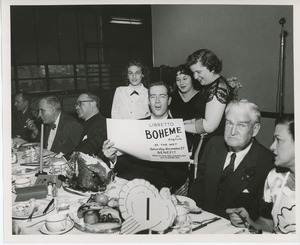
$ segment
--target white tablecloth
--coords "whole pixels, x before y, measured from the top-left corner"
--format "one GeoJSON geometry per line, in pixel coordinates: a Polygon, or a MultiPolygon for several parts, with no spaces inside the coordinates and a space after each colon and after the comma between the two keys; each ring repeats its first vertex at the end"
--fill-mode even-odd
{"type": "MultiPolygon", "coordinates": [[[[13,229],[18,233],[22,235],[29,234],[33,235],[36,234],[41,234],[40,230],[43,225],[47,215],[51,215],[60,211],[55,209],[46,215],[40,217],[34,218],[29,223],[27,220],[13,219],[13,229]]],[[[192,233],[199,234],[231,234],[238,233],[243,231],[243,229],[232,226],[228,220],[222,218],[215,222],[210,224],[205,227],[192,233]]],[[[58,189],[58,195],[57,200],[59,203],[59,199],[63,199],[67,200],[70,204],[69,210],[63,212],[75,215],[77,214],[77,210],[82,203],[88,199],[89,195],[85,195],[85,196],[72,193],[62,187],[58,189]]],[[[110,198],[115,197],[119,197],[119,193],[123,185],[127,183],[127,180],[116,177],[114,182],[108,186],[108,189],[106,193],[110,198]]],[[[216,215],[203,211],[201,214],[189,214],[192,220],[198,221],[202,221],[208,219],[214,218],[216,215]]],[[[13,164],[13,167],[20,166],[21,163],[25,163],[22,159],[22,152],[15,151],[18,158],[18,162],[13,164]]],[[[79,230],[74,227],[74,228],[69,231],[67,235],[78,234],[84,235],[88,233],[79,230]]],[[[37,177],[36,178],[35,172],[25,176],[30,178],[33,186],[37,177]]],[[[44,156],[52,153],[44,149],[44,156]]],[[[12,194],[12,202],[14,203],[16,196],[15,194],[12,194]]],[[[20,139],[17,139],[17,144],[25,143],[20,139]]],[[[49,201],[52,199],[52,196],[49,196],[45,199],[49,201]]],[[[50,169],[46,167],[42,170],[47,172],[50,169]]],[[[18,176],[13,176],[12,179],[20,177],[18,176]]],[[[37,147],[37,153],[39,150],[37,147]]]]}

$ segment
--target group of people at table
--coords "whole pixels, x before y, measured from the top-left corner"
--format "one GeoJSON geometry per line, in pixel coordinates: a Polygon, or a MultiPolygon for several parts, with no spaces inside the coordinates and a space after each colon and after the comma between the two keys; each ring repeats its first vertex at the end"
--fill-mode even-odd
{"type": "MultiPolygon", "coordinates": [[[[138,60],[131,60],[124,69],[128,85],[116,88],[110,116],[114,119],[142,119],[147,120],[183,118],[189,150],[194,153],[200,138],[205,135],[201,150],[193,158],[199,158],[197,176],[195,180],[189,178],[189,167],[187,163],[152,162],[141,160],[127,154],[119,155],[114,143],[107,139],[106,120],[99,110],[101,104],[99,97],[89,92],[80,93],[75,106],[78,118],[83,119],[84,123],[62,111],[60,102],[56,96],[48,96],[40,99],[38,106],[38,120],[31,113],[29,95],[24,91],[15,96],[15,106],[18,112],[12,128],[13,137],[17,135],[28,141],[38,141],[40,136],[39,124],[45,123],[44,147],[53,152],[62,153],[67,160],[77,151],[97,156],[113,167],[117,176],[129,180],[136,178],[145,179],[158,188],[169,187],[172,193],[179,193],[195,200],[198,206],[207,211],[229,219],[233,225],[241,227],[245,224],[240,220],[243,216],[254,228],[276,233],[295,233],[296,206],[295,195],[295,158],[294,135],[294,117],[289,115],[278,118],[275,123],[274,141],[269,150],[255,139],[261,127],[260,121],[261,115],[257,105],[245,99],[236,99],[236,89],[221,74],[222,62],[211,50],[201,49],[190,55],[184,64],[176,67],[176,82],[173,91],[162,81],[152,83],[146,88],[143,83],[146,76],[146,67],[138,60]],[[187,189],[182,187],[189,185],[187,189]]],[[[136,146],[137,152],[140,146],[136,146]]]]}

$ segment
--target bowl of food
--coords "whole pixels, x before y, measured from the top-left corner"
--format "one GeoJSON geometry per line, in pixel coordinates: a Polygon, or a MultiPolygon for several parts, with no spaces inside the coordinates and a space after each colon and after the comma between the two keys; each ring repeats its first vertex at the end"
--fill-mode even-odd
{"type": "Polygon", "coordinates": [[[98,193],[89,198],[88,202],[84,203],[78,208],[77,212],[72,214],[72,217],[74,221],[76,228],[82,231],[92,233],[114,233],[119,232],[122,225],[121,215],[120,215],[118,199],[116,198],[110,198],[106,194],[98,193]]]}

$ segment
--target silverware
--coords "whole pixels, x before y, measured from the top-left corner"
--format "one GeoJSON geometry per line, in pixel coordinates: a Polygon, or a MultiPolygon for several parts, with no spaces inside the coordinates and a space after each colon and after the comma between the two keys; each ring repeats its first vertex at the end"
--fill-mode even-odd
{"type": "Polygon", "coordinates": [[[252,234],[262,234],[262,229],[257,230],[259,229],[257,229],[253,226],[247,221],[246,217],[243,216],[243,214],[242,216],[240,212],[235,213],[240,217],[244,225],[249,231],[252,234]]]}
{"type": "Polygon", "coordinates": [[[28,218],[27,222],[28,221],[29,223],[32,219],[34,213],[38,210],[38,206],[34,206],[34,207],[32,211],[32,212],[28,218]]]}
{"type": "Polygon", "coordinates": [[[174,195],[178,205],[185,205],[184,202],[181,202],[176,195],[174,195]]]}
{"type": "Polygon", "coordinates": [[[26,226],[26,228],[30,228],[40,223],[45,222],[45,220],[42,220],[38,222],[28,226],[26,226]]]}
{"type": "MultiPolygon", "coordinates": [[[[192,231],[195,231],[207,226],[209,224],[217,221],[221,219],[220,217],[215,217],[215,218],[202,221],[203,222],[199,222],[200,225],[193,228],[192,227],[192,231]]],[[[192,222],[194,223],[197,221],[192,222]]]]}
{"type": "Polygon", "coordinates": [[[43,214],[46,214],[48,210],[55,200],[54,197],[48,204],[43,212],[43,214]]]}
{"type": "Polygon", "coordinates": [[[22,163],[19,165],[24,166],[39,166],[39,163],[37,162],[31,162],[29,163],[22,163]]]}

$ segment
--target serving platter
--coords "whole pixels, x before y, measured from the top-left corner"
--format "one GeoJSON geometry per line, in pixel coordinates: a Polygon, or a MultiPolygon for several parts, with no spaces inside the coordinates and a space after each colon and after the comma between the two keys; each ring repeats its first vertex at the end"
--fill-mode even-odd
{"type": "Polygon", "coordinates": [[[74,224],[75,228],[81,231],[89,233],[95,233],[110,234],[119,232],[122,226],[122,223],[113,223],[113,226],[112,223],[98,223],[90,225],[91,224],[85,224],[83,221],[83,219],[74,218],[74,224]]]}
{"type": "MultiPolygon", "coordinates": [[[[30,201],[18,202],[14,203],[12,207],[12,218],[15,219],[27,219],[31,213],[33,209],[33,206],[31,201],[29,200],[30,201]]],[[[38,210],[33,214],[32,218],[40,217],[45,215],[49,213],[54,210],[54,205],[53,203],[45,214],[43,212],[49,203],[49,200],[37,199],[35,201],[36,206],[38,206],[38,210]]]]}
{"type": "Polygon", "coordinates": [[[70,193],[79,195],[87,197],[91,196],[91,194],[94,194],[99,193],[101,192],[96,192],[88,191],[84,192],[84,191],[74,189],[69,186],[64,182],[62,184],[64,190],[70,193]]]}

